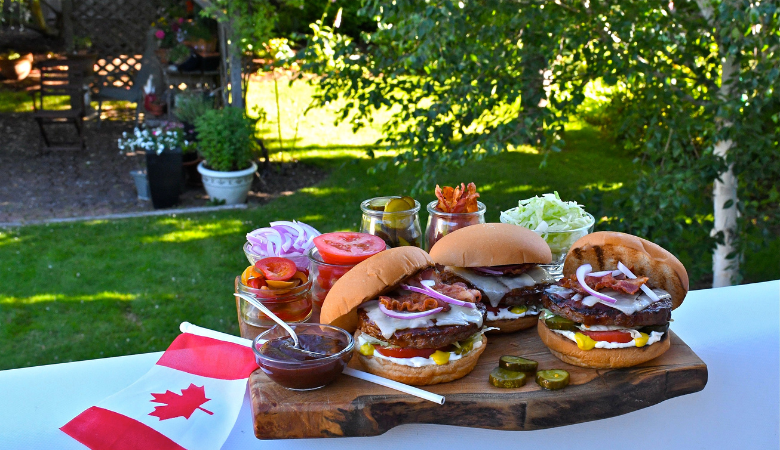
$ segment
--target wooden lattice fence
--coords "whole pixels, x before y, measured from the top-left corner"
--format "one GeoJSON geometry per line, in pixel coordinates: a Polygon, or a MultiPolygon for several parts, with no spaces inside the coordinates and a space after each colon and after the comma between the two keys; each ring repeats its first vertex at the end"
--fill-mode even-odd
{"type": "Polygon", "coordinates": [[[151,24],[155,19],[159,8],[163,6],[164,1],[158,0],[73,0],[72,18],[74,35],[78,38],[87,38],[91,41],[93,50],[98,56],[94,72],[99,76],[99,85],[129,88],[136,72],[140,70],[142,57],[149,44],[148,36],[151,24]]]}

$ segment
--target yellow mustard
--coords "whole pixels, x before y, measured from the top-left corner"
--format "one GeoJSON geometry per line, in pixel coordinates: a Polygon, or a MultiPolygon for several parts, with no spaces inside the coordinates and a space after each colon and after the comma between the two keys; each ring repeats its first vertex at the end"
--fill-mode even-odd
{"type": "Polygon", "coordinates": [[[522,305],[524,306],[515,306],[510,309],[510,312],[514,314],[522,314],[528,311],[528,310],[527,306],[526,306],[522,305]]]}
{"type": "Polygon", "coordinates": [[[594,348],[596,344],[596,341],[586,335],[582,333],[575,333],[575,338],[578,348],[582,350],[590,350],[594,348]]]}
{"type": "Polygon", "coordinates": [[[448,363],[450,357],[450,353],[437,350],[431,356],[431,357],[437,365],[443,365],[448,363]]]}
{"type": "Polygon", "coordinates": [[[646,345],[649,339],[649,335],[645,333],[640,332],[640,336],[639,338],[635,338],[634,340],[636,347],[642,347],[646,345]]]}
{"type": "Polygon", "coordinates": [[[368,343],[364,343],[364,344],[360,346],[359,351],[362,355],[367,356],[372,356],[374,352],[374,347],[372,344],[368,343]]]}

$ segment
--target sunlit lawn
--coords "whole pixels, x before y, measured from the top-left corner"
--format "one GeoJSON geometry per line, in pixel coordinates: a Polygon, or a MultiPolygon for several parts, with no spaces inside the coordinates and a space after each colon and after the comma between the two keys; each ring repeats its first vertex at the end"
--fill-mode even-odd
{"type": "MultiPolygon", "coordinates": [[[[378,125],[353,135],[348,124],[334,129],[332,110],[313,110],[300,119],[295,151],[274,155],[274,159],[291,158],[326,168],[331,174],[321,183],[253,209],[178,216],[24,227],[0,232],[0,369],[163,350],[178,332],[178,323],[185,321],[234,334],[238,333],[235,306],[232,294],[232,280],[248,264],[241,249],[246,233],[273,220],[300,219],[323,231],[357,229],[360,218],[359,201],[372,196],[405,193],[414,180],[413,170],[400,175],[393,170],[369,177],[366,170],[376,162],[366,158],[364,150],[380,136],[378,125]]],[[[517,200],[557,189],[563,198],[576,198],[585,187],[599,185],[606,189],[631,180],[634,168],[629,157],[616,152],[593,128],[575,129],[567,131],[567,147],[562,153],[550,155],[547,168],[539,169],[542,157],[529,149],[506,153],[444,175],[437,181],[442,184],[475,181],[482,195],[481,200],[488,205],[487,221],[497,221],[499,211],[516,205],[517,200]]],[[[286,83],[281,83],[284,148],[289,149],[299,111],[308,104],[312,88],[297,83],[291,92],[286,83]]],[[[265,108],[270,122],[264,125],[266,140],[274,151],[276,131],[273,84],[265,83],[250,90],[249,99],[265,108]]],[[[434,199],[432,187],[417,199],[424,204],[434,199]]],[[[421,214],[421,225],[425,227],[426,215],[421,214]]],[[[772,271],[761,275],[778,278],[772,271]]]]}

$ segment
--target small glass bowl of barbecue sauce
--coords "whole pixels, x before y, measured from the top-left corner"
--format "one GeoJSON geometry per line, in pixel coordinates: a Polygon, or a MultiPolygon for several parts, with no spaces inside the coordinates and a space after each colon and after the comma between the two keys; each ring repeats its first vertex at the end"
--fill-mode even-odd
{"type": "Polygon", "coordinates": [[[353,354],[354,342],[353,337],[346,330],[330,325],[306,323],[290,324],[298,336],[300,347],[309,352],[295,348],[293,339],[282,327],[276,326],[257,336],[252,344],[257,364],[269,378],[287,389],[304,391],[321,388],[335,380],[343,371],[353,354]]]}

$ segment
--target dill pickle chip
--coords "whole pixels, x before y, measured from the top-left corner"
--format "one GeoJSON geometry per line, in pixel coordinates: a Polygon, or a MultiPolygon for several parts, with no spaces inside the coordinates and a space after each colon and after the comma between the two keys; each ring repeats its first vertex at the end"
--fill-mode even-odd
{"type": "Polygon", "coordinates": [[[555,315],[551,317],[545,317],[544,320],[546,326],[550,329],[554,330],[558,330],[577,331],[576,323],[573,321],[563,317],[555,315]]]}
{"type": "Polygon", "coordinates": [[[386,204],[384,208],[384,212],[390,213],[395,212],[399,212],[408,210],[412,208],[404,199],[400,198],[393,198],[386,204]]]}
{"type": "Polygon", "coordinates": [[[375,198],[371,200],[370,199],[369,205],[368,203],[369,208],[375,211],[384,211],[386,206],[389,201],[388,199],[384,198],[375,198]]]}
{"type": "Polygon", "coordinates": [[[407,196],[403,196],[402,199],[409,205],[409,209],[411,209],[415,207],[415,200],[411,197],[407,196]]]}
{"type": "Polygon", "coordinates": [[[507,355],[500,357],[499,363],[499,367],[505,369],[520,372],[535,372],[538,367],[538,363],[539,362],[516,356],[507,355]]]}
{"type": "Polygon", "coordinates": [[[557,369],[553,369],[551,370],[544,370],[536,372],[536,382],[545,389],[552,390],[562,389],[569,384],[570,377],[568,371],[557,369]]]}
{"type": "Polygon", "coordinates": [[[490,383],[496,387],[501,388],[517,388],[523,386],[526,382],[526,374],[522,372],[518,372],[505,369],[499,367],[492,370],[489,376],[490,383]]]}

